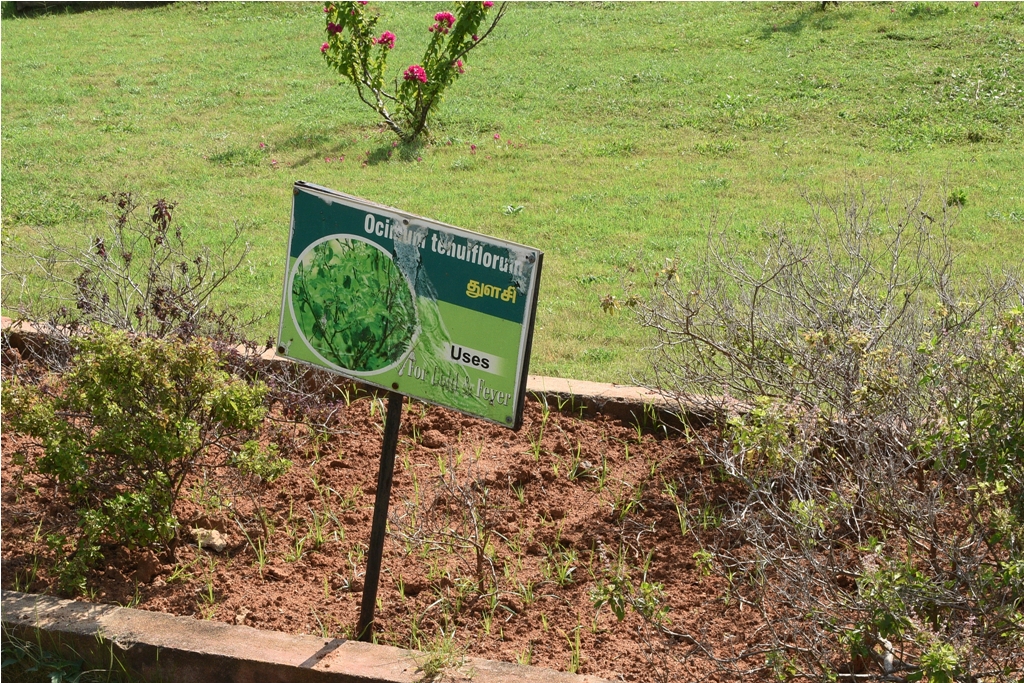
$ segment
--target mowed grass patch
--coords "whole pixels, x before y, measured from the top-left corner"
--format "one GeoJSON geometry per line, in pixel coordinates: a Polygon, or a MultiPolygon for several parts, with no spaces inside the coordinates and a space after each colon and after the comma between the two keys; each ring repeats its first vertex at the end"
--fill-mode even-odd
{"type": "MultiPolygon", "coordinates": [[[[628,383],[643,370],[644,337],[625,310],[614,316],[602,312],[601,298],[621,295],[630,263],[694,258],[713,222],[756,245],[772,224],[802,225],[809,216],[804,193],[837,189],[851,178],[880,189],[894,182],[930,187],[938,200],[957,191],[966,199],[955,238],[978,270],[1021,261],[1016,242],[1024,224],[1024,185],[1021,158],[1024,105],[1024,7],[1018,4],[847,3],[821,11],[819,3],[515,4],[495,34],[469,57],[469,73],[452,88],[425,147],[396,149],[371,114],[321,61],[322,5],[283,3],[181,4],[21,16],[5,11],[2,36],[3,241],[29,243],[36,229],[62,240],[94,231],[104,217],[96,197],[117,188],[178,201],[181,225],[198,238],[217,243],[241,223],[253,248],[243,268],[220,293],[221,303],[269,315],[254,337],[276,334],[293,181],[306,180],[484,233],[537,246],[546,254],[531,372],[628,383]]],[[[382,25],[399,36],[390,64],[395,75],[421,55],[436,4],[382,4],[382,25]]]]}

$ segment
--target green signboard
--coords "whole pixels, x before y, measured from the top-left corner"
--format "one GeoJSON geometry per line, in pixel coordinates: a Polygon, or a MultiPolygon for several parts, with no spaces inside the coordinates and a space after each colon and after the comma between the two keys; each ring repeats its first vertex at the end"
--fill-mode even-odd
{"type": "Polygon", "coordinates": [[[538,250],[453,227],[308,183],[298,182],[295,187],[277,354],[331,370],[362,382],[447,407],[515,429],[520,427],[543,253],[538,250]]]}

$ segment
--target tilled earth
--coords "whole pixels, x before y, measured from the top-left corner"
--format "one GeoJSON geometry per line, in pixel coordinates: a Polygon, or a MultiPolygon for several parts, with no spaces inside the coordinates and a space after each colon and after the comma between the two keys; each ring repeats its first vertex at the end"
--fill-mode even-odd
{"type": "MultiPolygon", "coordinates": [[[[730,596],[725,583],[701,562],[701,524],[713,524],[713,510],[726,496],[708,475],[695,448],[683,434],[660,425],[646,431],[602,415],[589,420],[529,398],[523,428],[517,433],[449,410],[412,403],[404,407],[378,600],[376,635],[378,642],[419,649],[456,666],[464,654],[632,681],[736,680],[706,654],[710,646],[720,659],[739,653],[758,638],[761,622],[757,612],[730,596]],[[625,599],[621,622],[613,609],[615,597],[625,599]],[[599,605],[598,596],[608,587],[612,603],[599,605]]],[[[89,575],[85,599],[288,632],[350,637],[357,621],[382,438],[384,403],[368,397],[336,403],[330,422],[317,430],[275,405],[260,435],[294,462],[289,472],[269,485],[238,477],[226,468],[209,467],[194,477],[177,508],[182,540],[173,557],[161,551],[104,546],[105,562],[89,575]],[[191,543],[193,528],[217,530],[227,546],[220,552],[191,543]]],[[[61,551],[46,537],[73,531],[76,517],[50,481],[30,471],[40,447],[6,429],[2,435],[2,584],[4,588],[56,594],[56,581],[50,570],[61,551]]]]}

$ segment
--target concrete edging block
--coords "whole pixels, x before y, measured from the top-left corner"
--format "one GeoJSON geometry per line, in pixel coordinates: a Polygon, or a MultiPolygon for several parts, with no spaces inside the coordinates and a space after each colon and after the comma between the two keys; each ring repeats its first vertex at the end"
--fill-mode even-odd
{"type": "MultiPolygon", "coordinates": [[[[258,683],[416,683],[427,680],[421,667],[431,655],[384,645],[283,633],[115,606],[94,604],[5,590],[0,595],[0,610],[5,632],[82,659],[93,666],[122,668],[148,681],[258,683]]],[[[462,666],[437,680],[471,680],[475,683],[607,683],[604,679],[476,658],[466,658],[462,666]]]]}

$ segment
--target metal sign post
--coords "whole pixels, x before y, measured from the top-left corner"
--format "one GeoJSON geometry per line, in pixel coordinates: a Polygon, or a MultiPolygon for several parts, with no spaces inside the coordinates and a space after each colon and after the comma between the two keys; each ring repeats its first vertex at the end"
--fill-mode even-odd
{"type": "Polygon", "coordinates": [[[404,397],[400,393],[389,392],[381,456],[380,460],[374,510],[359,618],[356,633],[359,640],[369,643],[372,639],[372,633],[387,520],[403,401],[404,397]]]}
{"type": "Polygon", "coordinates": [[[313,365],[388,392],[388,403],[357,638],[371,640],[399,430],[403,395],[448,408],[516,430],[521,426],[543,255],[534,248],[472,232],[304,182],[294,183],[292,219],[287,253],[277,351],[278,356],[313,365]]]}

